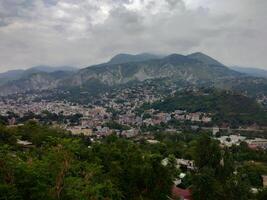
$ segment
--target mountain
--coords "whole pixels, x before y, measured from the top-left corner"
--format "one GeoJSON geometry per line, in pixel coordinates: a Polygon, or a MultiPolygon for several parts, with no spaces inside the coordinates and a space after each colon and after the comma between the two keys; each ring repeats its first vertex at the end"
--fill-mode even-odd
{"type": "Polygon", "coordinates": [[[56,71],[49,73],[45,72],[41,72],[29,74],[26,76],[17,80],[8,82],[4,85],[0,86],[1,91],[0,94],[5,95],[14,94],[23,92],[34,91],[39,91],[52,89],[57,88],[61,80],[66,78],[72,75],[72,72],[62,71],[56,71]]]}
{"type": "Polygon", "coordinates": [[[223,64],[222,64],[216,60],[209,56],[200,52],[195,52],[197,53],[190,54],[186,57],[193,59],[198,60],[202,62],[210,65],[214,65],[223,66],[223,64]]]}
{"type": "Polygon", "coordinates": [[[5,78],[13,78],[20,77],[24,71],[25,70],[12,70],[2,73],[0,73],[0,79],[5,78]]]}
{"type": "Polygon", "coordinates": [[[149,79],[168,78],[174,80],[182,80],[189,81],[192,83],[196,83],[200,81],[214,81],[215,79],[235,76],[239,76],[240,74],[222,65],[216,65],[204,62],[204,61],[197,59],[190,58],[190,56],[186,56],[177,54],[173,54],[160,59],[151,59],[143,61],[135,62],[128,62],[128,60],[123,63],[122,59],[120,64],[112,64],[108,63],[99,65],[91,66],[81,70],[75,74],[66,81],[64,85],[67,83],[71,86],[80,86],[85,84],[89,81],[93,80],[97,80],[109,86],[124,84],[133,81],[143,81],[149,79]]]}
{"type": "Polygon", "coordinates": [[[2,73],[0,73],[0,85],[1,85],[8,82],[9,81],[16,80],[20,78],[21,78],[22,74],[23,74],[24,70],[12,70],[2,73]]]}
{"type": "Polygon", "coordinates": [[[0,85],[2,85],[11,81],[18,80],[22,78],[24,78],[32,74],[42,72],[50,73],[58,71],[74,72],[78,70],[77,68],[69,66],[65,66],[53,67],[44,65],[40,65],[40,66],[31,67],[31,68],[24,70],[12,70],[2,73],[0,73],[0,85]]]}
{"type": "Polygon", "coordinates": [[[37,66],[30,68],[24,71],[28,73],[35,72],[45,72],[49,73],[57,71],[73,71],[73,72],[78,70],[77,68],[69,66],[59,66],[53,67],[44,65],[41,65],[37,66]]]}
{"type": "Polygon", "coordinates": [[[112,58],[109,62],[98,65],[91,66],[80,70],[74,73],[55,78],[52,73],[39,73],[24,77],[6,84],[0,87],[0,94],[3,95],[32,90],[38,90],[59,88],[70,89],[80,88],[89,89],[92,87],[97,88],[97,85],[111,87],[136,81],[141,81],[166,78],[170,81],[185,81],[191,84],[195,84],[197,85],[205,83],[213,84],[219,80],[225,80],[240,77],[241,74],[226,67],[207,55],[200,53],[195,53],[187,56],[176,54],[172,54],[162,58],[154,55],[148,54],[128,55],[130,54],[120,54],[112,58]]]}
{"type": "Polygon", "coordinates": [[[159,59],[163,57],[163,56],[156,55],[147,53],[143,53],[141,54],[134,55],[128,54],[119,54],[113,57],[107,64],[118,64],[134,62],[140,62],[155,59],[159,59]]]}
{"type": "Polygon", "coordinates": [[[251,76],[258,77],[267,78],[267,70],[260,69],[256,68],[248,68],[236,66],[234,66],[230,67],[230,68],[238,72],[246,74],[251,76]]]}

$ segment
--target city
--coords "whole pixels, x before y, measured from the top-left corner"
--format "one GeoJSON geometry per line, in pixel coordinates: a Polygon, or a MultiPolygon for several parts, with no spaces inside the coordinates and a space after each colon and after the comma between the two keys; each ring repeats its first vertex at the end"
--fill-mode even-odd
{"type": "Polygon", "coordinates": [[[260,0],[102,0],[0,0],[0,200],[267,200],[267,39],[266,13],[267,1],[260,0]]]}

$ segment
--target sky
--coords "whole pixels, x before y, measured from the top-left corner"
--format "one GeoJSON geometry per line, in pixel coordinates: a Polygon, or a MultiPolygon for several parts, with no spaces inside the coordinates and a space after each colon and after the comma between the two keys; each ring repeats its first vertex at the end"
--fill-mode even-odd
{"type": "Polygon", "coordinates": [[[135,54],[145,52],[168,55],[172,53],[187,54],[195,52],[203,52],[217,59],[227,65],[236,65],[248,67],[256,67],[267,69],[267,0],[0,0],[0,72],[20,68],[27,68],[38,65],[60,66],[65,65],[84,67],[109,60],[113,56],[119,53],[130,53],[135,54]]]}

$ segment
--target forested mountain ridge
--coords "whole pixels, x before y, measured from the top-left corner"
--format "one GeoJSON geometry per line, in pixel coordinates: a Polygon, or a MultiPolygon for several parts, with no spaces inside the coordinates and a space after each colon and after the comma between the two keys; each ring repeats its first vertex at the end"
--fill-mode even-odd
{"type": "MultiPolygon", "coordinates": [[[[243,74],[230,69],[214,59],[200,52],[185,56],[178,54],[173,54],[163,57],[150,54],[140,54],[136,55],[120,54],[112,58],[109,62],[92,66],[82,69],[77,72],[63,73],[59,76],[55,77],[53,72],[37,72],[17,80],[12,81],[0,86],[0,95],[7,95],[17,93],[21,93],[29,91],[38,91],[64,88],[66,90],[78,88],[83,88],[91,90],[91,88],[104,87],[111,87],[126,84],[135,81],[141,82],[147,80],[167,79],[174,82],[179,81],[185,81],[192,85],[202,85],[213,86],[224,89],[238,88],[246,84],[250,78],[243,74]],[[244,82],[241,84],[238,82],[244,82]]],[[[252,85],[251,91],[255,90],[252,88],[265,88],[267,84],[267,80],[263,79],[259,81],[253,81],[257,78],[249,77],[254,80],[247,85],[252,85]],[[263,86],[258,87],[259,83],[263,86]]]]}
{"type": "Polygon", "coordinates": [[[143,109],[148,109],[152,108],[160,111],[171,112],[178,110],[185,110],[191,112],[201,112],[212,113],[215,123],[225,123],[237,126],[244,124],[251,124],[256,123],[260,125],[267,126],[267,113],[262,106],[255,101],[255,100],[245,96],[228,91],[208,90],[205,92],[195,92],[193,91],[179,92],[173,96],[167,98],[163,100],[158,101],[150,105],[144,104],[143,109]]]}

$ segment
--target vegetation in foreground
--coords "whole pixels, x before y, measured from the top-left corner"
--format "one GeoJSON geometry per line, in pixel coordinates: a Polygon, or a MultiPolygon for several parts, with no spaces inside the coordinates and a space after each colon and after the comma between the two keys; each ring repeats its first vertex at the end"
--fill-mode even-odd
{"type": "Polygon", "coordinates": [[[190,133],[170,134],[158,133],[153,136],[160,142],[155,144],[150,144],[143,140],[135,142],[112,135],[98,141],[92,142],[86,137],[73,137],[62,130],[39,125],[34,122],[30,122],[23,126],[9,128],[4,126],[0,127],[0,200],[39,199],[86,199],[90,200],[103,199],[117,200],[130,199],[134,200],[141,199],[166,199],[171,196],[171,189],[173,185],[173,181],[181,169],[176,169],[175,158],[193,159],[197,168],[194,172],[186,172],[188,177],[184,186],[191,188],[195,200],[233,199],[266,199],[266,190],[262,189],[261,174],[267,174],[267,152],[262,150],[255,151],[248,148],[246,144],[229,148],[221,148],[217,142],[204,134],[199,135],[190,133]],[[32,142],[27,148],[18,144],[17,139],[32,142]],[[170,162],[166,166],[162,165],[162,160],[168,156],[170,162]],[[252,187],[259,188],[259,192],[255,194],[250,192],[252,187]]]}

